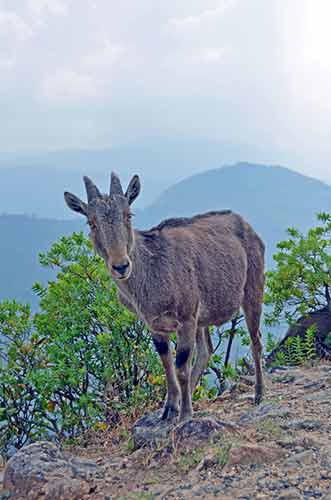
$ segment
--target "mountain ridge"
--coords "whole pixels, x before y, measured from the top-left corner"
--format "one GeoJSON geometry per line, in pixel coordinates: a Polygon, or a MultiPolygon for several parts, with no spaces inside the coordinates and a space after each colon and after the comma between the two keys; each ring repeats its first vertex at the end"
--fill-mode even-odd
{"type": "Polygon", "coordinates": [[[315,223],[315,216],[317,212],[330,210],[331,204],[331,186],[319,180],[304,175],[282,166],[270,166],[242,163],[210,170],[192,176],[166,189],[155,202],[137,213],[137,222],[139,227],[148,227],[155,224],[162,218],[170,218],[179,215],[184,217],[214,210],[230,209],[239,213],[246,218],[268,243],[268,264],[269,266],[278,241],[286,236],[286,228],[294,226],[303,231],[315,223]]]}
{"type": "Polygon", "coordinates": [[[101,186],[104,186],[111,170],[116,170],[125,186],[133,174],[140,173],[143,183],[143,196],[137,200],[137,207],[146,207],[157,199],[164,189],[195,173],[217,168],[221,165],[232,164],[249,159],[253,163],[265,163],[265,158],[273,158],[275,164],[299,164],[298,156],[278,151],[272,151],[266,146],[253,147],[248,144],[236,144],[196,138],[160,138],[152,136],[147,140],[136,143],[124,144],[102,149],[69,149],[29,153],[0,153],[0,212],[15,213],[32,213],[42,216],[50,216],[54,218],[73,218],[62,204],[62,193],[64,189],[83,195],[82,175],[88,175],[101,186]],[[42,186],[42,191],[35,188],[42,186]],[[12,196],[17,191],[17,197],[12,196]]]}
{"type": "MultiPolygon", "coordinates": [[[[241,214],[254,228],[266,243],[267,251],[267,269],[273,265],[272,256],[276,249],[277,242],[286,237],[286,230],[290,225],[304,232],[316,223],[315,214],[320,211],[330,211],[331,203],[331,186],[312,177],[308,177],[284,167],[242,163],[209,170],[189,177],[169,187],[152,203],[144,209],[136,209],[135,226],[139,229],[148,229],[171,217],[188,217],[213,210],[230,209],[241,214]]],[[[80,217],[73,219],[61,220],[10,214],[0,216],[0,233],[2,237],[0,248],[0,299],[14,298],[36,302],[29,287],[36,281],[45,281],[52,276],[38,265],[38,252],[47,250],[58,237],[84,229],[84,220],[80,217]]],[[[63,186],[60,178],[59,187],[59,196],[63,205],[63,186]]]]}

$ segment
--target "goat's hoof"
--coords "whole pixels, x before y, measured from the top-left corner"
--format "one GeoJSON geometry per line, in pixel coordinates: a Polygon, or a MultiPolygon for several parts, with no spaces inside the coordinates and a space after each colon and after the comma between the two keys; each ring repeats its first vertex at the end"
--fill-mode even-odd
{"type": "Polygon", "coordinates": [[[179,414],[179,409],[167,403],[164,408],[163,413],[161,419],[164,420],[171,420],[177,418],[179,414]]]}
{"type": "Polygon", "coordinates": [[[183,424],[193,419],[193,416],[191,415],[186,415],[179,418],[179,424],[183,424]]]}
{"type": "Polygon", "coordinates": [[[187,412],[185,413],[181,413],[179,418],[179,422],[182,423],[186,422],[192,419],[193,417],[193,412],[187,412]]]}

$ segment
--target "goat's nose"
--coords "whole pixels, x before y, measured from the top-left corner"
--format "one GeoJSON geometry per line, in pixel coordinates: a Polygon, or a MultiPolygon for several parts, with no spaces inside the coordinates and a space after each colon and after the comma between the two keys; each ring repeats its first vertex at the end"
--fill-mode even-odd
{"type": "Polygon", "coordinates": [[[124,263],[126,264],[116,265],[112,265],[113,270],[114,270],[120,274],[123,275],[126,271],[129,266],[129,263],[124,263]]]}

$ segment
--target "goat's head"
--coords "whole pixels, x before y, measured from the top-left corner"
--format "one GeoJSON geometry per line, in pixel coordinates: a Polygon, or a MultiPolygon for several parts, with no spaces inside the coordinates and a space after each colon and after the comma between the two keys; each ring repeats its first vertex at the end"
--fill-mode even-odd
{"type": "Polygon", "coordinates": [[[68,192],[64,193],[65,200],[68,206],[73,210],[86,216],[89,225],[91,229],[90,236],[96,251],[105,261],[109,271],[113,278],[117,280],[125,280],[130,276],[132,269],[132,262],[130,256],[134,243],[134,234],[131,222],[132,215],[130,210],[130,206],[140,193],[140,181],[138,176],[133,176],[124,195],[120,180],[116,174],[112,173],[111,177],[110,190],[109,195],[105,195],[101,194],[97,187],[88,177],[84,177],[84,181],[87,194],[88,203],[85,203],[76,196],[68,192]]]}

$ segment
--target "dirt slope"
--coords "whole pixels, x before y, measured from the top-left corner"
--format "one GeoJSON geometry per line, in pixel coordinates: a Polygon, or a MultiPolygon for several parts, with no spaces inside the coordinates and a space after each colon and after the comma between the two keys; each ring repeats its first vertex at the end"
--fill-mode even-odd
{"type": "MultiPolygon", "coordinates": [[[[227,499],[258,500],[281,499],[285,500],[321,498],[331,500],[331,363],[323,363],[318,366],[276,371],[266,376],[267,386],[264,403],[256,409],[252,403],[253,389],[250,378],[241,380],[234,389],[215,401],[196,404],[196,419],[200,424],[194,424],[179,433],[175,430],[152,447],[132,451],[133,441],[129,431],[123,428],[114,433],[102,433],[90,436],[83,446],[69,449],[75,460],[87,459],[98,466],[98,473],[92,474],[82,494],[71,498],[92,499],[173,499],[212,498],[227,499]],[[218,425],[210,432],[200,431],[209,417],[218,425]]],[[[5,498],[20,498],[18,494],[5,498]]],[[[69,498],[64,494],[57,498],[69,498]]]]}

